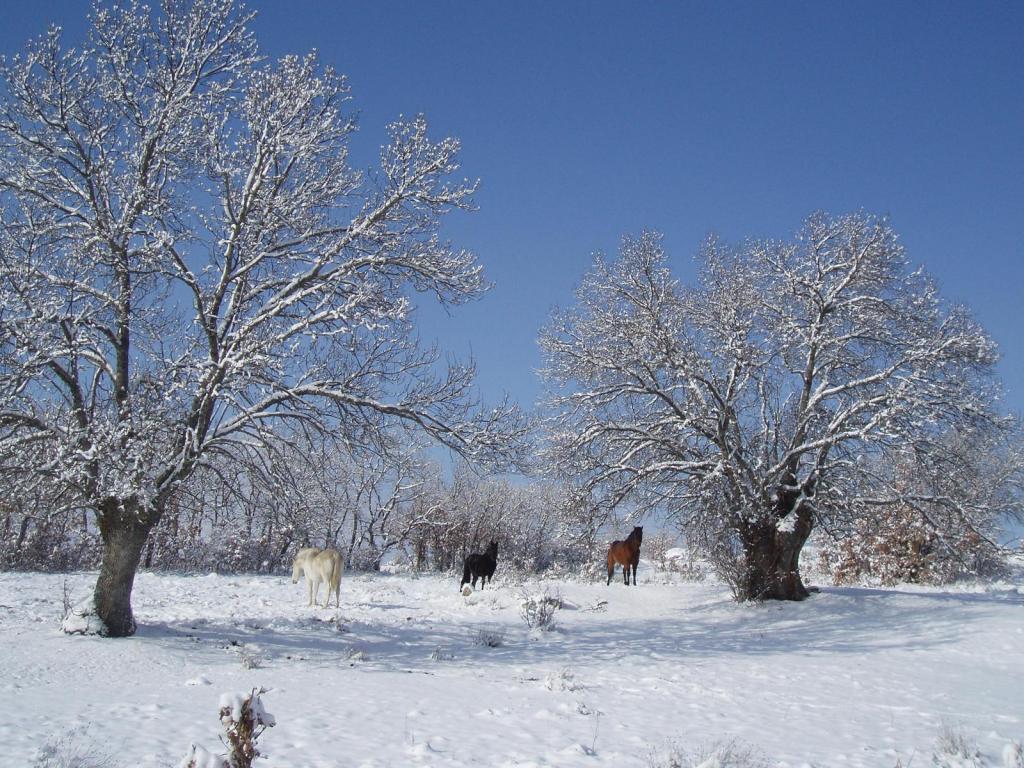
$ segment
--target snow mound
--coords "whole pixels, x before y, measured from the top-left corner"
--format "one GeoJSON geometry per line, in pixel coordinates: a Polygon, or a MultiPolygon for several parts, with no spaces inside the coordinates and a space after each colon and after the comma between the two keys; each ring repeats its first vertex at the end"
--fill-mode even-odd
{"type": "MultiPolygon", "coordinates": [[[[240,722],[242,718],[243,705],[250,699],[250,695],[235,693],[223,693],[220,698],[218,707],[221,712],[221,720],[226,724],[233,722],[240,722]]],[[[274,716],[265,710],[259,694],[252,694],[250,708],[255,725],[261,725],[272,727],[277,724],[274,716]]]]}
{"type": "Polygon", "coordinates": [[[1003,768],[1024,768],[1024,748],[1020,742],[1012,742],[1006,744],[1002,752],[1002,758],[1003,768]]]}
{"type": "Polygon", "coordinates": [[[77,603],[67,613],[61,623],[61,630],[67,634],[91,635],[108,636],[108,630],[105,624],[97,614],[93,596],[91,595],[77,603]]]}
{"type": "Polygon", "coordinates": [[[179,764],[178,768],[230,768],[228,761],[224,758],[213,754],[200,745],[193,744],[189,752],[179,764]]]}
{"type": "Polygon", "coordinates": [[[543,687],[548,690],[557,692],[566,691],[578,691],[584,687],[576,680],[574,671],[569,668],[562,668],[558,670],[548,673],[543,680],[543,687]]]}

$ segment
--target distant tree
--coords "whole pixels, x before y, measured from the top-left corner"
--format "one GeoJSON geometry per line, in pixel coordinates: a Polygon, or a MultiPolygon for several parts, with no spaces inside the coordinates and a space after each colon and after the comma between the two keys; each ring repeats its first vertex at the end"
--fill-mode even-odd
{"type": "Polygon", "coordinates": [[[410,291],[428,294],[447,306],[479,297],[487,287],[473,254],[453,248],[437,236],[443,213],[470,207],[474,185],[450,178],[457,168],[457,140],[430,140],[423,117],[393,124],[376,173],[359,173],[348,164],[348,143],[356,122],[344,109],[350,93],[346,80],[307,55],[265,64],[248,27],[252,15],[227,0],[165,1],[156,13],[141,5],[96,7],[87,39],[79,48],[65,48],[55,28],[0,67],[0,454],[45,457],[30,470],[56,478],[93,508],[105,548],[94,600],[109,635],[124,636],[136,631],[129,598],[141,552],[177,488],[210,458],[264,444],[276,421],[332,429],[354,446],[371,441],[390,424],[405,423],[469,458],[512,459],[520,426],[513,407],[481,409],[473,402],[473,366],[450,365],[438,374],[438,353],[418,346],[412,332],[410,291]]]}
{"type": "Polygon", "coordinates": [[[661,507],[681,521],[714,558],[740,598],[801,600],[808,594],[799,572],[799,555],[816,522],[856,510],[873,496],[881,507],[899,503],[899,497],[870,475],[865,457],[890,455],[911,445],[925,451],[952,428],[984,429],[997,426],[991,377],[996,345],[962,307],[945,308],[933,283],[920,270],[911,271],[897,236],[886,221],[859,214],[840,217],[812,216],[792,242],[750,241],[734,249],[712,240],[702,250],[699,282],[688,288],[672,277],[658,235],[625,240],[617,261],[598,257],[578,290],[573,308],[556,314],[541,336],[550,391],[551,460],[614,505],[629,499],[641,509],[661,507]]]}
{"type": "Polygon", "coordinates": [[[587,514],[593,509],[572,487],[545,480],[513,482],[506,478],[480,475],[463,466],[456,466],[450,481],[446,482],[438,476],[427,481],[411,503],[404,505],[397,519],[397,530],[412,553],[414,566],[421,569],[430,564],[438,571],[460,568],[467,553],[483,551],[491,540],[499,541],[502,565],[521,572],[540,572],[552,566],[577,567],[589,560],[600,523],[587,514]]]}

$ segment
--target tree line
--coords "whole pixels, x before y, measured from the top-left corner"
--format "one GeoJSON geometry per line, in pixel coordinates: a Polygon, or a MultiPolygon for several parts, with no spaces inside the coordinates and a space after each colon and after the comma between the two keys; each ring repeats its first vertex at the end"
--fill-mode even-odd
{"type": "MultiPolygon", "coordinates": [[[[501,542],[503,565],[515,571],[535,573],[553,568],[574,571],[599,559],[603,518],[598,520],[596,507],[562,484],[545,479],[515,480],[484,474],[463,463],[450,472],[434,462],[409,454],[356,461],[318,442],[281,447],[271,470],[236,463],[200,470],[172,497],[158,525],[154,527],[141,554],[140,568],[178,571],[276,573],[288,568],[297,550],[311,546],[338,549],[350,569],[376,571],[384,565],[408,570],[446,572],[460,567],[465,555],[492,540],[501,542]]],[[[98,567],[104,547],[90,510],[76,507],[64,508],[55,497],[33,499],[28,503],[0,502],[0,568],[60,571],[98,567]]]]}

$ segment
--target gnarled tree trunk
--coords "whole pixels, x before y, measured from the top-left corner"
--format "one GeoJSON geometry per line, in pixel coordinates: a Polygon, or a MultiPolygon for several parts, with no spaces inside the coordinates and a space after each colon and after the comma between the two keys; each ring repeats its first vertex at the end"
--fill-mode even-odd
{"type": "Polygon", "coordinates": [[[781,519],[780,524],[772,522],[748,525],[741,532],[746,564],[746,574],[738,598],[745,600],[802,600],[810,595],[802,581],[799,570],[799,555],[812,530],[812,517],[809,509],[801,508],[781,519]]]}
{"type": "Polygon", "coordinates": [[[136,625],[131,606],[131,594],[135,577],[143,550],[150,532],[159,515],[147,510],[142,510],[135,500],[107,499],[103,504],[98,521],[104,548],[100,571],[94,593],[94,601],[97,614],[104,624],[110,637],[126,637],[135,633],[136,625]]]}

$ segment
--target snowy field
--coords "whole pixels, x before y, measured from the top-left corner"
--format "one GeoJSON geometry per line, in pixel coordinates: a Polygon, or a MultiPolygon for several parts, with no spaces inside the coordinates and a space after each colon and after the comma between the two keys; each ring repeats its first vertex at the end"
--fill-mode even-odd
{"type": "Polygon", "coordinates": [[[111,766],[176,766],[192,742],[219,749],[217,707],[221,693],[270,687],[263,702],[279,723],[261,738],[267,766],[646,766],[665,758],[671,741],[689,752],[732,739],[779,766],[928,766],[938,735],[951,730],[977,745],[986,764],[1001,765],[1007,744],[1024,739],[1024,589],[1019,582],[948,590],[828,588],[801,604],[737,605],[721,584],[674,583],[642,562],[639,588],[579,582],[513,582],[498,575],[493,588],[463,598],[454,579],[397,575],[345,575],[341,610],[305,608],[304,586],[280,577],[139,575],[133,597],[140,632],[126,641],[66,636],[57,631],[65,581],[73,598],[89,593],[95,574],[52,575],[0,573],[0,766],[30,766],[41,746],[63,740],[89,746],[111,766]],[[529,630],[520,615],[521,598],[547,589],[565,600],[554,631],[529,630]],[[501,641],[495,648],[481,643],[481,635],[501,641]]]}

